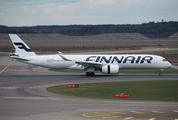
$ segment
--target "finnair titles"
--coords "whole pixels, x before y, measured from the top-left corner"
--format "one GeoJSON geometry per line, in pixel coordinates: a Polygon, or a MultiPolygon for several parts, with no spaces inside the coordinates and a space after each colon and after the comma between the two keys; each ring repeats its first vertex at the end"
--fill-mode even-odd
{"type": "Polygon", "coordinates": [[[91,56],[87,58],[86,61],[93,61],[98,62],[102,63],[100,62],[105,61],[105,63],[111,63],[111,64],[115,61],[117,61],[117,63],[127,63],[125,62],[130,61],[130,63],[144,63],[144,61],[147,61],[148,63],[152,63],[151,62],[153,58],[154,57],[148,56],[144,56],[146,57],[141,58],[141,56],[136,56],[138,57],[134,56],[136,57],[132,56],[129,56],[124,58],[124,56],[121,56],[121,57],[119,60],[117,56],[110,56],[109,59],[105,59],[107,58],[104,56],[91,56]]]}

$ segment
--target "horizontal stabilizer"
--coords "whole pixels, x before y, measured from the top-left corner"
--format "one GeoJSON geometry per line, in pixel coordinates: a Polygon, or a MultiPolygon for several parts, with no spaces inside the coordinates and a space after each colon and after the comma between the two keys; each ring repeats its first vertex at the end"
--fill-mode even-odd
{"type": "Polygon", "coordinates": [[[27,61],[31,61],[28,59],[22,58],[14,56],[10,56],[10,58],[14,59],[12,60],[16,60],[27,61]]]}

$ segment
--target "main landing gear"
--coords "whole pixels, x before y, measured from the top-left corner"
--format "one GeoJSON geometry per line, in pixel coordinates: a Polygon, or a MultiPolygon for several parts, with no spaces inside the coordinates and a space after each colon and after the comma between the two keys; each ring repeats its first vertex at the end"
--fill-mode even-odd
{"type": "Polygon", "coordinates": [[[86,72],[86,75],[89,76],[95,76],[95,73],[93,72],[86,72]]]}
{"type": "Polygon", "coordinates": [[[159,77],[160,76],[162,76],[162,71],[165,69],[160,69],[159,77]]]}

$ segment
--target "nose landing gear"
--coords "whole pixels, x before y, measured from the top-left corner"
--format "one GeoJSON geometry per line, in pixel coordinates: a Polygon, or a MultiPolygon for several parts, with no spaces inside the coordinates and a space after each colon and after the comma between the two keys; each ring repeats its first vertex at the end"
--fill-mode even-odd
{"type": "Polygon", "coordinates": [[[162,71],[165,69],[160,69],[159,77],[160,76],[162,76],[162,71]]]}

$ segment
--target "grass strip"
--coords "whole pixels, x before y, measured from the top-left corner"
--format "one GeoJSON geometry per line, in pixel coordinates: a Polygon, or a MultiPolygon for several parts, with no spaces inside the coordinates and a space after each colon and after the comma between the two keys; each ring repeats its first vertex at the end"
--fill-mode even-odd
{"type": "Polygon", "coordinates": [[[48,91],[53,93],[66,95],[83,97],[94,98],[114,99],[125,100],[142,100],[161,101],[178,101],[178,80],[165,80],[161,81],[159,80],[155,80],[153,81],[127,81],[111,82],[91,83],[79,84],[79,88],[68,88],[67,85],[52,86],[52,87],[47,88],[48,91]],[[114,94],[118,94],[121,93],[130,94],[130,98],[118,98],[114,97],[114,94]]]}

